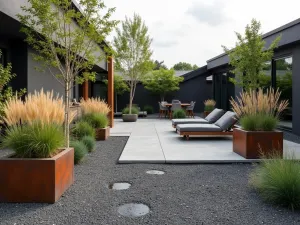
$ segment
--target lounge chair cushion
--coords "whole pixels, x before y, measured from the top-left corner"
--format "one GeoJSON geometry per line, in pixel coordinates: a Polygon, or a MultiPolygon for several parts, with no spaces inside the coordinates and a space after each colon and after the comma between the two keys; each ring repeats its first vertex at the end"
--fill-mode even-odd
{"type": "Polygon", "coordinates": [[[221,117],[221,118],[214,123],[216,125],[220,127],[224,131],[225,131],[231,127],[236,121],[236,114],[234,112],[228,111],[221,117]]]}
{"type": "Polygon", "coordinates": [[[216,108],[204,119],[206,120],[210,123],[214,123],[225,113],[224,110],[216,108]]]}
{"type": "Polygon", "coordinates": [[[172,125],[185,124],[207,124],[208,122],[208,121],[202,118],[199,118],[195,119],[172,119],[172,125]]]}
{"type": "Polygon", "coordinates": [[[177,130],[183,132],[221,132],[222,130],[221,128],[214,124],[178,124],[177,126],[177,130]]]}

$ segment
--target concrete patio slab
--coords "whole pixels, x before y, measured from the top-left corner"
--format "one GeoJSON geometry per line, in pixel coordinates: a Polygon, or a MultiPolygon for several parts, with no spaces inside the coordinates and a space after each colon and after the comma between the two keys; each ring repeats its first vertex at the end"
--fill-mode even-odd
{"type": "MultiPolygon", "coordinates": [[[[213,136],[201,137],[194,137],[189,140],[186,140],[178,135],[175,130],[171,125],[171,121],[167,119],[140,119],[135,123],[124,123],[121,121],[116,121],[116,127],[112,129],[112,134],[116,136],[121,134],[125,134],[129,136],[128,141],[119,159],[119,163],[203,163],[245,163],[256,162],[260,160],[248,160],[233,152],[232,149],[232,137],[213,136]]],[[[300,144],[295,143],[288,141],[284,141],[284,154],[288,157],[292,156],[300,159],[300,144]]]]}

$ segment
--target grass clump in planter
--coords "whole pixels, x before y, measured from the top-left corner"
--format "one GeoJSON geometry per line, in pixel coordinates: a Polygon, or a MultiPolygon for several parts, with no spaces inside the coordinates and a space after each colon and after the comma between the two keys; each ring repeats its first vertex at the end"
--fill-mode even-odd
{"type": "Polygon", "coordinates": [[[76,140],[78,141],[72,141],[69,146],[74,148],[74,164],[79,164],[84,158],[88,152],[88,150],[85,144],[83,143],[85,142],[80,141],[76,140]]]}
{"type": "Polygon", "coordinates": [[[216,103],[214,100],[210,99],[209,99],[205,101],[204,102],[204,111],[208,112],[212,112],[214,110],[216,103]]]}
{"type": "Polygon", "coordinates": [[[281,159],[275,155],[271,155],[273,156],[268,156],[271,160],[264,159],[262,163],[257,166],[250,176],[250,185],[259,192],[260,195],[266,202],[289,208],[293,210],[300,209],[300,166],[299,162],[294,159],[292,156],[291,159],[281,159]]]}
{"type": "MultiPolygon", "coordinates": [[[[133,106],[131,109],[131,114],[139,114],[139,109],[138,108],[133,106]]],[[[127,107],[122,110],[122,114],[129,114],[129,107],[127,107]]]]}
{"type": "Polygon", "coordinates": [[[6,134],[2,140],[2,146],[12,149],[15,153],[14,157],[21,158],[50,158],[58,154],[59,148],[63,147],[65,143],[64,133],[62,127],[54,123],[50,123],[44,124],[40,122],[32,122],[31,124],[17,125],[12,126],[8,128],[6,134]]]}
{"type": "Polygon", "coordinates": [[[90,152],[94,151],[96,142],[95,141],[94,137],[90,136],[84,136],[81,140],[82,144],[83,142],[84,144],[87,148],[88,152],[90,152]]]}
{"type": "Polygon", "coordinates": [[[149,114],[153,114],[154,112],[154,111],[153,107],[149,105],[145,105],[144,107],[144,111],[148,112],[146,113],[149,114]]]}
{"type": "Polygon", "coordinates": [[[240,119],[240,123],[243,130],[250,131],[272,131],[276,129],[278,123],[278,119],[272,115],[256,114],[252,115],[248,115],[244,116],[240,119]]]}
{"type": "Polygon", "coordinates": [[[94,128],[106,128],[108,126],[109,122],[109,121],[106,114],[100,113],[91,113],[83,115],[82,120],[88,123],[94,128]]]}
{"type": "Polygon", "coordinates": [[[95,132],[94,128],[87,122],[85,121],[80,121],[76,123],[72,130],[72,134],[74,138],[80,139],[84,137],[85,136],[90,136],[95,137],[95,132]]]}
{"type": "Polygon", "coordinates": [[[186,112],[182,109],[178,109],[173,112],[173,116],[172,117],[176,119],[177,118],[186,118],[186,112]]]}

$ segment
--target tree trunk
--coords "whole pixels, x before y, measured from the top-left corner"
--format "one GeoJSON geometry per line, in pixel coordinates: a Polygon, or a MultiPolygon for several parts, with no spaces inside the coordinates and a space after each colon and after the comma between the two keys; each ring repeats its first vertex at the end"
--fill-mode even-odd
{"type": "Polygon", "coordinates": [[[129,114],[131,114],[132,107],[133,95],[133,85],[131,85],[130,94],[129,108],[129,114]]]}
{"type": "Polygon", "coordinates": [[[64,127],[64,131],[66,143],[66,147],[69,148],[69,86],[70,85],[66,84],[65,89],[65,110],[64,127]]]}

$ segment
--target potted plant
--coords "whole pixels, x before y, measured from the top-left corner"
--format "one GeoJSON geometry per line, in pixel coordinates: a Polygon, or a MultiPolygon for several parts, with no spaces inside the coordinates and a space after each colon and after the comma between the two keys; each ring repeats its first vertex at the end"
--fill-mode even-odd
{"type": "Polygon", "coordinates": [[[255,159],[260,158],[261,155],[269,155],[274,152],[278,155],[282,157],[283,151],[283,132],[275,130],[282,112],[288,105],[288,100],[280,101],[280,91],[275,91],[271,88],[264,93],[263,88],[241,93],[239,98],[238,96],[236,100],[232,99],[231,102],[234,111],[240,119],[241,128],[235,128],[233,131],[233,151],[248,159],[255,159]]]}
{"type": "Polygon", "coordinates": [[[214,110],[216,103],[214,100],[210,99],[209,99],[205,101],[204,102],[204,117],[206,117],[208,115],[214,110]]]}
{"type": "Polygon", "coordinates": [[[131,110],[131,114],[130,111],[129,107],[124,108],[122,112],[122,118],[124,122],[136,122],[138,118],[139,110],[137,107],[133,106],[132,106],[131,110]]]}
{"type": "Polygon", "coordinates": [[[108,126],[109,122],[107,115],[102,113],[92,113],[88,114],[85,114],[82,118],[82,120],[88,122],[95,130],[95,139],[98,141],[103,140],[107,140],[110,134],[110,127],[108,126]]]}
{"type": "MultiPolygon", "coordinates": [[[[20,203],[27,202],[38,202],[53,203],[58,200],[63,193],[73,184],[74,178],[74,152],[73,148],[64,148],[66,139],[63,132],[64,114],[64,104],[62,98],[53,98],[53,92],[44,93],[42,90],[40,93],[30,94],[25,98],[25,103],[18,99],[10,99],[5,103],[3,121],[8,127],[5,135],[2,140],[3,147],[11,149],[15,152],[7,157],[0,158],[0,183],[6,185],[0,185],[0,202],[16,202],[20,203]]],[[[75,114],[71,114],[71,118],[74,118],[75,114]]]]}

